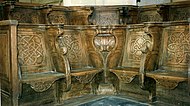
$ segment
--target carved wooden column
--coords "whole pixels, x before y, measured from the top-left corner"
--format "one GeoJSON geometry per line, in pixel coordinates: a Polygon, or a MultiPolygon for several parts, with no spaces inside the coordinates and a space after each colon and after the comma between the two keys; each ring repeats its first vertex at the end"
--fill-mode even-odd
{"type": "Polygon", "coordinates": [[[112,33],[112,29],[111,29],[104,27],[106,28],[97,29],[97,34],[94,39],[94,45],[96,46],[97,50],[99,50],[102,55],[103,61],[104,78],[104,83],[108,83],[108,70],[107,61],[108,63],[107,59],[110,53],[110,51],[114,48],[116,41],[115,37],[112,33]]]}
{"type": "Polygon", "coordinates": [[[100,83],[99,87],[98,88],[98,94],[114,94],[116,91],[112,84],[111,83],[109,79],[110,79],[109,76],[110,78],[110,73],[108,67],[108,58],[116,44],[116,39],[112,32],[113,28],[109,26],[103,27],[99,26],[96,30],[97,30],[97,34],[94,38],[94,46],[95,46],[97,51],[101,54],[103,62],[103,68],[102,66],[103,72],[103,83],[100,83]]]}

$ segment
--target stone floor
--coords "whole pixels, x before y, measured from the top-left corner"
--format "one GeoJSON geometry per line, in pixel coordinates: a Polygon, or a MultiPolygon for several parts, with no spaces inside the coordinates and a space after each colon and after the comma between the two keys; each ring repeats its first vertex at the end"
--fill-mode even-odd
{"type": "Polygon", "coordinates": [[[106,96],[104,97],[96,100],[90,101],[89,102],[79,105],[80,106],[148,106],[148,104],[144,103],[143,103],[129,99],[127,99],[111,96],[106,96]]]}
{"type": "Polygon", "coordinates": [[[126,96],[116,95],[112,96],[114,95],[86,95],[86,96],[70,99],[65,101],[64,104],[60,105],[57,106],[174,106],[166,103],[165,103],[157,101],[158,102],[150,103],[145,102],[147,101],[131,98],[126,96]]]}

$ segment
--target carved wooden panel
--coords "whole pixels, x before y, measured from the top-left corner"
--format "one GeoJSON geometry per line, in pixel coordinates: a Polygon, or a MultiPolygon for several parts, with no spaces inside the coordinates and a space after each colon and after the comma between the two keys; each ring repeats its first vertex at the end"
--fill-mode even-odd
{"type": "Polygon", "coordinates": [[[190,17],[190,10],[189,6],[186,6],[182,7],[174,7],[172,8],[171,6],[169,16],[170,16],[170,20],[173,21],[186,20],[190,17]]]}
{"type": "Polygon", "coordinates": [[[91,17],[91,23],[97,25],[108,25],[115,24],[119,24],[120,20],[120,18],[119,9],[112,7],[106,7],[108,8],[104,7],[95,7],[94,11],[91,17]]]}
{"type": "Polygon", "coordinates": [[[54,24],[56,23],[69,24],[69,20],[68,22],[69,18],[69,16],[67,15],[70,15],[65,12],[61,11],[52,11],[52,13],[51,11],[49,15],[48,13],[48,19],[49,23],[53,23],[51,24],[55,23],[54,24]]]}
{"type": "Polygon", "coordinates": [[[43,72],[48,70],[48,61],[47,54],[48,56],[45,45],[45,41],[44,37],[45,37],[44,31],[46,30],[42,29],[38,28],[40,27],[35,28],[29,27],[27,28],[23,26],[24,27],[19,27],[18,32],[18,54],[19,64],[21,67],[22,72],[25,73],[39,72],[43,72]]]}
{"type": "Polygon", "coordinates": [[[129,67],[140,67],[140,59],[142,54],[141,49],[147,42],[151,42],[149,36],[148,38],[144,32],[144,29],[142,25],[141,26],[137,26],[135,29],[135,27],[131,29],[128,29],[127,35],[126,35],[127,37],[125,43],[126,43],[125,45],[123,59],[122,66],[129,67]]]}
{"type": "Polygon", "coordinates": [[[111,51],[108,57],[108,61],[107,65],[108,63],[108,68],[112,68],[117,66],[120,65],[121,65],[121,60],[124,46],[125,42],[126,35],[125,37],[126,32],[125,29],[127,27],[118,27],[115,29],[113,29],[113,35],[115,36],[116,42],[115,47],[111,51]]]}
{"type": "Polygon", "coordinates": [[[70,7],[71,11],[72,10],[69,14],[70,14],[70,24],[73,25],[88,25],[89,23],[88,18],[92,11],[91,12],[90,7],[81,7],[75,6],[77,7],[73,6],[75,7],[70,7]]]}
{"type": "Polygon", "coordinates": [[[139,23],[146,22],[159,22],[163,20],[159,13],[155,10],[153,11],[146,11],[140,12],[139,18],[138,22],[139,20],[139,23]]]}
{"type": "Polygon", "coordinates": [[[84,50],[87,50],[86,45],[85,36],[82,32],[82,31],[80,32],[76,30],[69,30],[65,29],[64,31],[64,35],[61,37],[63,37],[62,40],[62,45],[66,47],[68,51],[66,55],[68,58],[71,65],[71,68],[83,68],[88,66],[88,59],[89,59],[86,51],[84,50]]]}
{"type": "Polygon", "coordinates": [[[189,26],[187,25],[179,25],[177,26],[170,26],[164,29],[162,42],[165,43],[161,46],[163,46],[162,59],[164,60],[159,60],[163,62],[159,65],[163,66],[164,69],[168,70],[183,71],[187,71],[187,67],[190,55],[190,48],[189,50],[190,45],[190,41],[189,26]]]}
{"type": "Polygon", "coordinates": [[[93,42],[94,38],[96,34],[96,30],[94,29],[90,29],[90,28],[86,30],[86,35],[89,37],[86,37],[87,45],[87,50],[89,54],[89,58],[91,62],[91,65],[94,67],[98,68],[102,68],[103,66],[102,67],[103,63],[103,60],[100,53],[96,51],[96,49],[93,42]]]}
{"type": "Polygon", "coordinates": [[[11,82],[10,61],[9,59],[10,57],[9,53],[10,54],[9,50],[10,48],[9,40],[10,42],[9,30],[6,30],[9,28],[6,26],[3,27],[5,28],[1,27],[0,28],[0,46],[1,44],[0,51],[0,74],[1,88],[1,92],[3,95],[1,96],[8,96],[6,97],[10,96],[11,92],[11,86],[9,85],[11,82]]]}
{"type": "Polygon", "coordinates": [[[23,8],[17,8],[13,9],[10,13],[10,19],[14,20],[18,20],[18,22],[23,23],[44,23],[42,19],[41,21],[41,17],[43,17],[40,12],[40,10],[31,9],[23,8]]]}

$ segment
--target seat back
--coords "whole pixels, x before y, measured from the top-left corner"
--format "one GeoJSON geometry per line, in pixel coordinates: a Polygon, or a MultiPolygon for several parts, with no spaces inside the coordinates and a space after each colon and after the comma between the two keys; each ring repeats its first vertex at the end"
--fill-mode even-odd
{"type": "Polygon", "coordinates": [[[24,25],[20,24],[18,27],[18,33],[17,37],[18,41],[18,62],[21,69],[21,73],[24,74],[37,73],[44,72],[53,71],[51,62],[49,52],[47,47],[46,34],[45,26],[37,25],[24,25]]]}
{"type": "Polygon", "coordinates": [[[147,38],[145,33],[144,32],[144,25],[142,24],[137,24],[135,25],[129,25],[127,30],[125,42],[125,45],[123,53],[123,58],[121,66],[123,67],[127,67],[136,68],[140,67],[141,52],[141,48],[143,47],[146,42],[150,40],[150,38],[147,38]]]}
{"type": "Polygon", "coordinates": [[[61,43],[62,43],[61,45],[67,48],[67,52],[66,56],[68,59],[70,64],[71,70],[71,71],[76,69],[80,69],[84,68],[93,67],[90,60],[89,61],[89,56],[87,48],[87,43],[86,39],[87,35],[86,35],[84,30],[81,29],[76,27],[77,26],[71,26],[68,25],[64,26],[63,33],[61,36],[60,34],[61,38],[61,43]]]}
{"type": "Polygon", "coordinates": [[[189,27],[187,22],[173,22],[171,23],[165,23],[164,26],[162,37],[160,52],[159,66],[159,70],[160,69],[171,71],[183,72],[187,73],[188,67],[188,63],[190,55],[190,40],[189,27]]]}

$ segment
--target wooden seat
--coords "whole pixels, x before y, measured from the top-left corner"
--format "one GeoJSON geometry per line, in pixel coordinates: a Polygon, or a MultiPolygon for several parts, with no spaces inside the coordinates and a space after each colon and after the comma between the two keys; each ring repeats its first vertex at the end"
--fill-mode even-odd
{"type": "MultiPolygon", "coordinates": [[[[82,26],[72,26],[72,27],[68,25],[64,26],[64,29],[60,29],[62,30],[62,33],[56,38],[58,42],[57,47],[58,58],[57,61],[58,68],[57,70],[61,71],[65,69],[66,69],[67,73],[66,74],[66,82],[68,85],[66,86],[70,86],[70,90],[69,88],[68,91],[71,90],[71,91],[76,87],[72,84],[74,83],[73,80],[77,80],[78,81],[82,84],[92,83],[95,77],[95,75],[102,71],[102,69],[93,65],[91,59],[90,61],[89,53],[88,51],[90,47],[92,47],[92,42],[88,40],[87,40],[87,36],[85,35],[86,31],[82,26]],[[67,50],[66,56],[64,58],[63,56],[62,49],[64,46],[67,50]],[[67,62],[66,61],[67,66],[65,67],[61,65],[64,63],[62,60],[66,60],[67,62]],[[90,43],[86,42],[89,41],[90,43]],[[87,48],[88,46],[89,48],[87,48]],[[61,58],[63,59],[60,59],[61,58]]],[[[90,38],[90,37],[88,38],[89,40],[90,38]]]]}
{"type": "Polygon", "coordinates": [[[157,70],[153,72],[150,72],[146,73],[146,76],[149,77],[154,78],[158,83],[159,84],[164,87],[169,89],[173,89],[177,87],[179,83],[179,82],[183,82],[188,80],[187,73],[177,72],[171,71],[161,70],[157,70]]]}
{"type": "MultiPolygon", "coordinates": [[[[64,79],[66,77],[66,73],[62,72],[58,72],[54,66],[55,66],[52,60],[52,56],[50,52],[50,48],[48,42],[47,44],[47,40],[46,25],[38,24],[21,24],[14,20],[9,20],[5,21],[1,21],[0,23],[1,27],[0,25],[1,34],[4,36],[0,39],[2,43],[3,47],[1,51],[2,56],[0,57],[5,65],[2,65],[3,69],[3,73],[5,79],[10,79],[5,83],[11,87],[8,89],[6,88],[4,89],[7,94],[10,95],[9,99],[11,100],[10,105],[16,106],[20,104],[27,104],[29,98],[34,97],[38,95],[38,99],[42,98],[40,102],[48,100],[52,101],[55,103],[57,102],[59,98],[58,99],[57,91],[58,91],[56,82],[60,79],[64,79]],[[50,93],[45,95],[52,95],[48,98],[43,98],[44,93],[46,92],[50,93]],[[39,96],[40,93],[41,96],[39,96]]],[[[40,105],[39,101],[37,100],[36,99],[35,103],[40,105]]]]}
{"type": "Polygon", "coordinates": [[[159,84],[166,88],[171,89],[173,89],[177,87],[179,83],[179,82],[183,82],[188,80],[188,55],[190,55],[187,48],[190,46],[188,42],[189,32],[189,30],[188,23],[183,21],[181,22],[167,22],[163,24],[163,31],[162,35],[161,46],[159,52],[160,53],[159,57],[158,61],[159,60],[158,68],[156,68],[155,66],[154,71],[148,72],[145,70],[146,76],[149,77],[154,78],[157,82],[159,84]]]}
{"type": "Polygon", "coordinates": [[[112,72],[122,81],[126,83],[130,83],[135,77],[136,76],[138,75],[138,71],[140,66],[140,60],[141,52],[139,47],[138,49],[138,46],[141,47],[143,43],[141,44],[140,45],[138,41],[144,39],[143,37],[144,31],[144,25],[142,24],[139,24],[135,25],[130,25],[127,27],[125,28],[129,28],[127,34],[125,38],[125,45],[124,45],[122,61],[120,64],[120,66],[115,67],[109,70],[112,72]]]}
{"type": "MultiPolygon", "coordinates": [[[[131,83],[135,77],[139,77],[139,81],[141,88],[149,91],[150,93],[149,98],[152,102],[154,99],[153,95],[155,95],[155,91],[153,93],[153,90],[155,90],[154,84],[154,82],[152,79],[148,79],[148,83],[149,81],[151,84],[151,85],[143,87],[142,85],[141,87],[141,77],[142,75],[140,71],[142,67],[142,58],[141,58],[143,54],[142,49],[145,47],[143,46],[147,46],[154,49],[152,50],[155,52],[152,52],[154,60],[155,58],[156,60],[155,56],[156,58],[158,54],[158,44],[154,42],[158,42],[160,37],[158,32],[161,32],[160,23],[155,23],[151,22],[149,23],[129,25],[128,24],[127,31],[128,31],[126,36],[125,47],[124,46],[122,61],[120,65],[109,70],[112,72],[118,77],[118,79],[124,83],[131,83]],[[156,44],[152,45],[152,43],[153,42],[156,44]]],[[[150,63],[148,67],[149,68],[150,68],[149,70],[157,64],[153,61],[149,61],[148,63],[150,63]]]]}
{"type": "Polygon", "coordinates": [[[117,77],[118,77],[120,81],[122,81],[126,83],[130,83],[135,77],[136,76],[137,76],[139,72],[139,68],[135,68],[125,67],[127,68],[122,67],[120,68],[109,69],[111,70],[109,71],[115,73],[117,77]]]}
{"type": "MultiPolygon", "coordinates": [[[[140,75],[139,77],[141,86],[142,88],[146,88],[152,84],[146,80],[150,78],[154,79],[156,83],[154,84],[155,90],[154,88],[151,95],[155,98],[155,99],[160,97],[158,96],[161,95],[164,97],[168,93],[180,93],[181,97],[185,96],[186,93],[185,93],[188,88],[185,88],[180,92],[173,90],[176,89],[180,83],[185,82],[182,84],[187,84],[188,78],[188,65],[189,47],[189,28],[187,22],[181,21],[183,22],[166,22],[162,24],[163,30],[161,36],[157,42],[158,43],[155,42],[151,43],[154,45],[156,44],[157,50],[153,49],[155,48],[150,48],[146,46],[143,51],[143,54],[141,58],[141,66],[139,71],[140,75]],[[159,93],[160,89],[167,92],[164,93],[159,93]],[[155,55],[154,51],[155,52],[157,52],[155,55]]],[[[171,98],[175,99],[176,98],[170,97],[171,98]]]]}

